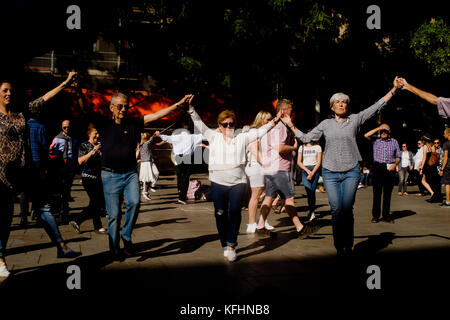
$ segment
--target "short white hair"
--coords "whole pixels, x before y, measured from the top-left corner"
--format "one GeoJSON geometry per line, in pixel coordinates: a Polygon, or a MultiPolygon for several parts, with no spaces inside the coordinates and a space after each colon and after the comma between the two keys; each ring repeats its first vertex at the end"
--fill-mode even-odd
{"type": "Polygon", "coordinates": [[[340,92],[338,93],[333,94],[331,98],[330,99],[330,106],[331,108],[334,104],[336,102],[340,100],[344,100],[348,105],[350,103],[350,99],[349,96],[343,93],[340,92]]]}

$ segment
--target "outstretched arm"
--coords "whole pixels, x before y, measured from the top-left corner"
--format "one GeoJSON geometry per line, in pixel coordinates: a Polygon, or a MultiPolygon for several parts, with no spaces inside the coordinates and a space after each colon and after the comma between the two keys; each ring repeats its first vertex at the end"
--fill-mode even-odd
{"type": "Polygon", "coordinates": [[[156,113],[148,114],[144,116],[144,125],[148,125],[150,122],[155,121],[166,116],[186,103],[187,99],[192,95],[185,95],[181,100],[171,106],[158,111],[156,113]]]}
{"type": "Polygon", "coordinates": [[[75,72],[70,72],[66,80],[64,81],[59,85],[55,88],[43,95],[43,97],[42,97],[45,102],[49,100],[55,96],[71,83],[74,79],[77,73],[75,72]]]}
{"type": "Polygon", "coordinates": [[[402,85],[402,89],[406,90],[411,92],[430,103],[436,105],[438,104],[438,97],[431,93],[422,90],[408,83],[405,78],[400,78],[400,81],[402,85]]]}
{"type": "Polygon", "coordinates": [[[196,112],[194,108],[192,103],[194,96],[195,95],[190,95],[190,96],[187,100],[188,105],[189,103],[189,108],[187,112],[189,113],[196,129],[209,141],[213,135],[214,135],[215,131],[207,127],[196,112]]]}

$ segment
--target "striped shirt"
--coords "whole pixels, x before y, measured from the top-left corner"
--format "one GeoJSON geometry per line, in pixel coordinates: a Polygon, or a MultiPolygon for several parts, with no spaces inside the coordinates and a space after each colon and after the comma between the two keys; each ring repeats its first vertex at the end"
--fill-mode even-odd
{"type": "Polygon", "coordinates": [[[399,146],[397,140],[393,138],[383,139],[379,138],[373,142],[373,158],[374,162],[383,163],[394,163],[396,160],[396,158],[402,158],[399,146]]]}

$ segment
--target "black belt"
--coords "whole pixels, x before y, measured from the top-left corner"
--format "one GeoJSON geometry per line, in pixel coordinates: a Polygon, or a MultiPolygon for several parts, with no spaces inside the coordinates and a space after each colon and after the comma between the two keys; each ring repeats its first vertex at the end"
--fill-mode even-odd
{"type": "Polygon", "coordinates": [[[127,169],[115,170],[107,167],[103,167],[101,168],[103,171],[107,171],[113,173],[119,173],[121,174],[136,170],[136,168],[134,168],[126,170],[127,169]]]}

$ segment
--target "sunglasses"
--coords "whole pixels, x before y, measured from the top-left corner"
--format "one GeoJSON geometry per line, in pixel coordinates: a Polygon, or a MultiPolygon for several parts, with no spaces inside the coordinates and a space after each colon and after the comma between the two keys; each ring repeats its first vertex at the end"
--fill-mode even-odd
{"type": "Polygon", "coordinates": [[[65,129],[69,129],[71,127],[68,126],[66,126],[61,128],[65,129]]]}
{"type": "Polygon", "coordinates": [[[117,107],[118,110],[127,109],[130,107],[126,104],[116,104],[113,106],[117,107]]]}
{"type": "Polygon", "coordinates": [[[225,123],[220,123],[221,126],[225,128],[228,127],[233,128],[235,124],[234,122],[223,122],[225,123]]]}
{"type": "Polygon", "coordinates": [[[381,132],[379,133],[384,133],[389,134],[389,131],[384,129],[379,131],[381,132]]]}
{"type": "Polygon", "coordinates": [[[406,148],[408,146],[404,145],[402,147],[406,148]]]}

